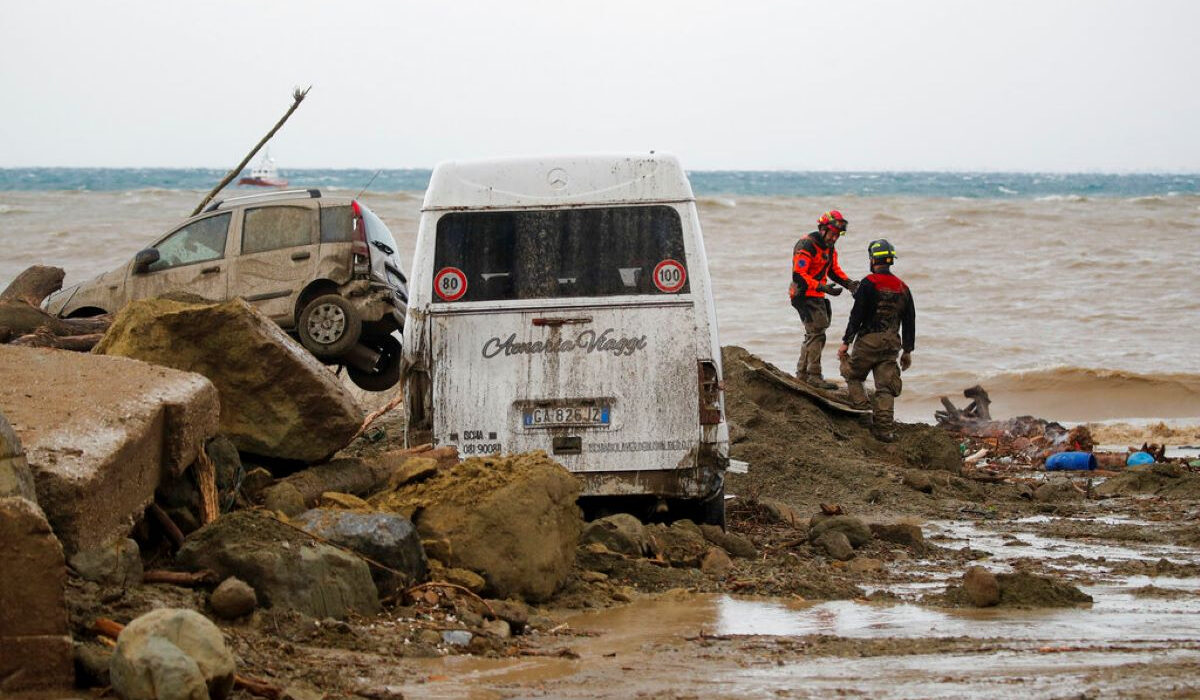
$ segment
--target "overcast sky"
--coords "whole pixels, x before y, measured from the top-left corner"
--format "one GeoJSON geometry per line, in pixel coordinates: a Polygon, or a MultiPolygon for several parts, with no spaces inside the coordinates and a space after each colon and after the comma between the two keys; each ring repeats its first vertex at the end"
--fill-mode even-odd
{"type": "Polygon", "coordinates": [[[2,0],[0,35],[0,166],[231,167],[287,109],[293,86],[312,85],[312,92],[270,147],[280,167],[430,167],[440,160],[529,154],[655,150],[674,152],[691,169],[1149,171],[1200,171],[1200,3],[1189,0],[930,0],[791,2],[630,1],[332,2],[239,0],[235,2],[2,0]]]}

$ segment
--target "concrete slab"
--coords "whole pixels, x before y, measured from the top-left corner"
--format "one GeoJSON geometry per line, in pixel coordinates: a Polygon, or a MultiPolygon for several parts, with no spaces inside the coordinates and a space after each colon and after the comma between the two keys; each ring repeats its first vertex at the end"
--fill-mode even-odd
{"type": "Polygon", "coordinates": [[[0,408],[22,445],[36,485],[37,499],[68,554],[95,548],[127,535],[132,521],[150,502],[164,474],[180,474],[194,461],[206,440],[218,432],[219,402],[216,388],[202,376],[128,359],[54,350],[0,345],[0,408]]]}

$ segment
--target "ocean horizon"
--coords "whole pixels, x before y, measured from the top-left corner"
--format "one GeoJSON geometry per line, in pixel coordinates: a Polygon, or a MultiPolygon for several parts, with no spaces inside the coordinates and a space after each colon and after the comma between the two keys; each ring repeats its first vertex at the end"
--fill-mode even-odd
{"type": "MultiPolygon", "coordinates": [[[[891,196],[984,199],[1016,199],[1108,197],[1127,198],[1190,195],[1200,195],[1200,173],[1092,173],[931,171],[691,170],[687,172],[696,196],[891,196]]],[[[23,168],[0,168],[0,191],[62,191],[209,190],[227,174],[225,170],[210,168],[123,168],[31,167],[23,168]]],[[[381,169],[282,169],[279,174],[290,181],[288,187],[381,192],[417,192],[425,190],[432,170],[421,168],[381,169]]]]}

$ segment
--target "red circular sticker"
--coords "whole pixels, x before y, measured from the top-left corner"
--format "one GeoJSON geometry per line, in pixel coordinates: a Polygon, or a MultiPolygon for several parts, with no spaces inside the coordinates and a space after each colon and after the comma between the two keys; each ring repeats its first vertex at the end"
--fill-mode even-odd
{"type": "Polygon", "coordinates": [[[679,261],[668,259],[657,264],[653,272],[653,282],[658,289],[665,293],[674,293],[682,289],[686,281],[687,275],[684,267],[679,261]]]}
{"type": "Polygon", "coordinates": [[[434,278],[434,289],[438,296],[445,301],[455,301],[461,298],[467,291],[467,277],[460,269],[453,267],[447,267],[440,270],[434,278]]]}

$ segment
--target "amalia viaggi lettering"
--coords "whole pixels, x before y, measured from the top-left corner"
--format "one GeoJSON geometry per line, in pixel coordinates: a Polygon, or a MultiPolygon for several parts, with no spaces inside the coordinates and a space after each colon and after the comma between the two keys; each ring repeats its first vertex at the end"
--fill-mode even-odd
{"type": "Polygon", "coordinates": [[[498,336],[490,338],[483,344],[481,352],[484,358],[493,358],[502,353],[506,356],[524,354],[542,354],[578,351],[586,353],[601,352],[609,352],[617,356],[629,356],[646,347],[648,338],[644,335],[637,337],[611,337],[616,329],[608,328],[597,335],[595,331],[589,330],[582,331],[573,339],[552,339],[544,341],[518,342],[515,332],[502,341],[498,336]]]}

